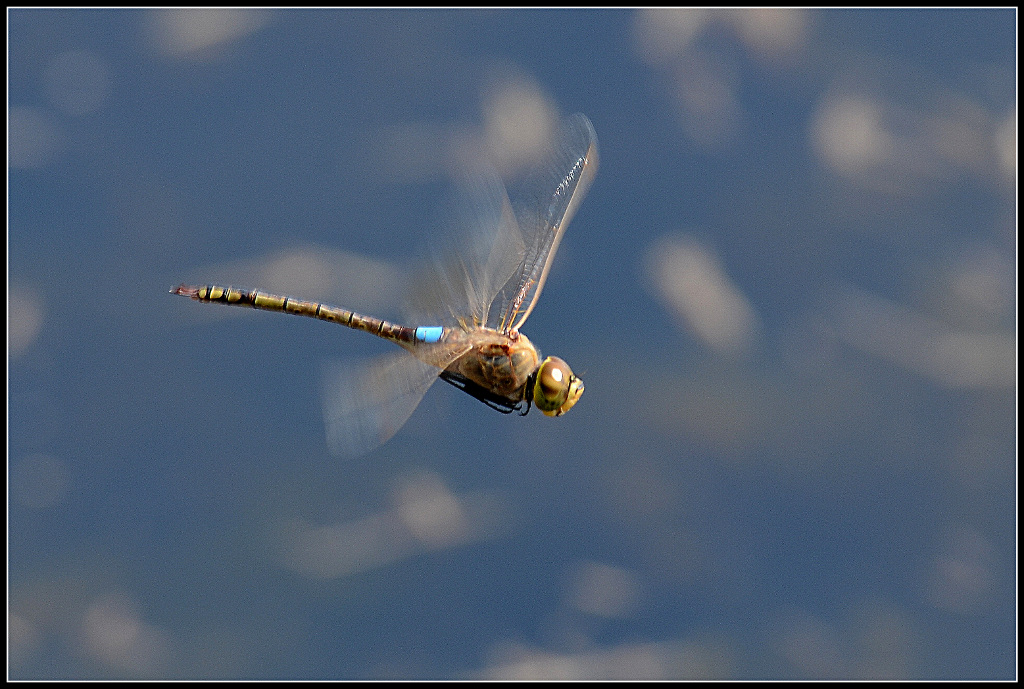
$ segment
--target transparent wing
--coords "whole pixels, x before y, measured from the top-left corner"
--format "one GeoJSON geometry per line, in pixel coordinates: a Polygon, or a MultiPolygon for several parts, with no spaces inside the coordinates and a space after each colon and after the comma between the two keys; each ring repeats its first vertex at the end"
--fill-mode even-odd
{"type": "Polygon", "coordinates": [[[484,325],[497,316],[490,316],[495,297],[521,264],[525,251],[523,240],[503,183],[492,169],[480,168],[466,176],[448,217],[455,226],[450,236],[459,243],[442,247],[436,255],[431,272],[417,282],[411,300],[417,322],[463,327],[484,325]]]}
{"type": "Polygon", "coordinates": [[[598,166],[597,138],[594,129],[587,116],[577,113],[566,118],[561,124],[548,154],[524,183],[514,211],[525,249],[522,259],[505,288],[506,298],[497,310],[500,319],[494,326],[504,331],[520,329],[532,311],[542,290],[562,236],[590,186],[598,166]]]}
{"type": "Polygon", "coordinates": [[[366,453],[387,441],[404,425],[422,398],[444,368],[466,351],[465,347],[455,348],[441,344],[424,346],[423,360],[405,351],[357,364],[330,364],[325,369],[323,378],[324,390],[324,412],[328,445],[333,454],[352,457],[366,453]]]}

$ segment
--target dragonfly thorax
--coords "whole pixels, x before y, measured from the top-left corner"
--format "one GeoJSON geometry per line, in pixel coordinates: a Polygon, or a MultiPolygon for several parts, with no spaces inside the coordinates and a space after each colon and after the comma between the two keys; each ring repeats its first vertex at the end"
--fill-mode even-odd
{"type": "Polygon", "coordinates": [[[539,356],[537,350],[526,336],[515,331],[507,334],[490,328],[481,328],[465,334],[472,343],[471,349],[448,367],[448,371],[461,375],[485,389],[514,402],[525,400],[527,383],[539,366],[539,356]]]}

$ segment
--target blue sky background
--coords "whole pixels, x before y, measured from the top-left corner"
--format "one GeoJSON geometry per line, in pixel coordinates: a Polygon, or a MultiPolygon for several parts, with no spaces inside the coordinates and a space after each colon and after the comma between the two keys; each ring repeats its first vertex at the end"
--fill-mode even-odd
{"type": "Polygon", "coordinates": [[[1016,649],[1016,11],[808,11],[293,11],[9,10],[8,448],[9,676],[13,678],[1014,678],[1016,649]],[[166,293],[180,281],[262,287],[397,319],[405,277],[443,236],[445,201],[466,162],[488,159],[513,180],[548,125],[575,111],[589,115],[600,139],[600,171],[564,240],[526,334],[546,353],[562,355],[587,382],[582,401],[564,418],[501,416],[443,383],[433,387],[406,426],[386,445],[355,461],[328,454],[320,411],[320,369],[326,361],[363,362],[390,351],[387,342],[321,322],[192,303],[166,293]]]}

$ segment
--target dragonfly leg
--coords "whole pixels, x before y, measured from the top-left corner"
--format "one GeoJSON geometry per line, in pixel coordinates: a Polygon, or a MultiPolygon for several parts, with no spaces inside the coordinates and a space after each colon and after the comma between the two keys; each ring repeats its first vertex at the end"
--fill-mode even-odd
{"type": "Polygon", "coordinates": [[[498,395],[463,376],[446,370],[441,373],[439,377],[455,387],[461,390],[495,410],[505,414],[509,414],[520,409],[523,401],[514,401],[508,398],[498,395]]]}

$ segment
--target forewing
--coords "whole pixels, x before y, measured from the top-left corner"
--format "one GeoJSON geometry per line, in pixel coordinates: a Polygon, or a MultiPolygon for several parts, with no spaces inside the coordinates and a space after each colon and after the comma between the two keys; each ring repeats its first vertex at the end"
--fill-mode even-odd
{"type": "Polygon", "coordinates": [[[506,299],[499,309],[501,319],[498,327],[503,330],[517,330],[522,327],[537,302],[562,236],[590,186],[598,166],[598,158],[596,134],[588,118],[578,113],[566,118],[562,123],[547,155],[523,183],[514,208],[518,226],[523,238],[525,251],[522,261],[505,289],[506,299]]]}
{"type": "Polygon", "coordinates": [[[430,273],[417,283],[412,297],[413,307],[418,319],[425,323],[455,326],[479,326],[487,323],[496,296],[520,265],[524,254],[523,240],[503,183],[492,169],[481,167],[465,177],[448,215],[448,242],[438,248],[430,273]]]}

